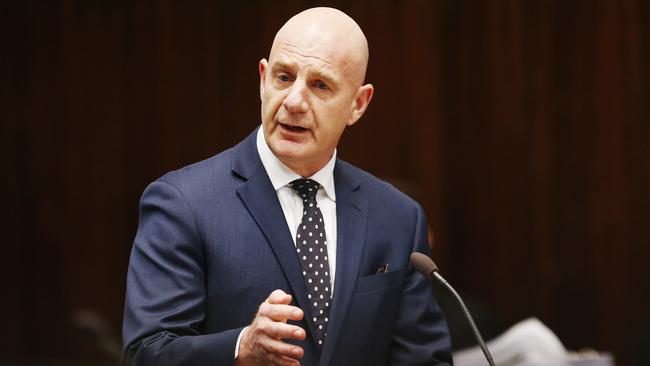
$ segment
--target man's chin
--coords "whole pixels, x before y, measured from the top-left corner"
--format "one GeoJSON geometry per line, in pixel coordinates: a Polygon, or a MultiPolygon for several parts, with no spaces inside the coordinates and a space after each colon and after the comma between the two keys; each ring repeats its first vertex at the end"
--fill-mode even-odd
{"type": "Polygon", "coordinates": [[[305,159],[308,155],[305,144],[303,143],[299,143],[292,141],[283,140],[272,143],[270,147],[275,156],[287,164],[287,162],[295,163],[305,159]]]}
{"type": "Polygon", "coordinates": [[[315,149],[309,149],[310,146],[303,144],[300,146],[295,146],[295,144],[290,144],[286,145],[282,144],[278,144],[273,148],[271,149],[274,155],[286,166],[294,172],[304,177],[308,177],[314,174],[324,166],[327,161],[320,163],[314,158],[316,153],[315,149]]]}

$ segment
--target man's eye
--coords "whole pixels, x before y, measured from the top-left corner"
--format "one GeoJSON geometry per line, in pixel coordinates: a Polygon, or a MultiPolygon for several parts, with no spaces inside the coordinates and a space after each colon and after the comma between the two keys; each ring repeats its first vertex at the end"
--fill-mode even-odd
{"type": "Polygon", "coordinates": [[[279,74],[278,79],[282,82],[290,82],[291,80],[290,76],[286,74],[279,74]]]}
{"type": "Polygon", "coordinates": [[[318,80],[314,83],[315,87],[321,90],[327,90],[329,89],[328,85],[323,82],[324,81],[318,80]]]}

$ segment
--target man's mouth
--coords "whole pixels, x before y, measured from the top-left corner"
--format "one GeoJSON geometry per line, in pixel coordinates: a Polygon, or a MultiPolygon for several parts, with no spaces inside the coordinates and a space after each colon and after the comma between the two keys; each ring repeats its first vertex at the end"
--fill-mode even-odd
{"type": "Polygon", "coordinates": [[[282,128],[292,132],[303,132],[308,130],[309,129],[305,128],[297,126],[292,126],[285,124],[279,123],[282,128]]]}

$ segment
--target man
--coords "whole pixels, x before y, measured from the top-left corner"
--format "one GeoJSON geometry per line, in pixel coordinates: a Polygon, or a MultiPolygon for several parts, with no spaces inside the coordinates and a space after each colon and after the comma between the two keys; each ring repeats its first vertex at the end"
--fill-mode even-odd
{"type": "Polygon", "coordinates": [[[262,59],[259,64],[262,127],[238,145],[211,158],[166,175],[149,186],[142,196],[139,225],[129,267],[124,322],[125,362],[140,365],[371,365],[425,365],[451,364],[446,324],[431,294],[429,282],[410,267],[408,258],[413,251],[427,252],[427,230],[423,212],[416,203],[387,184],[336,158],[336,146],[345,128],[355,123],[364,113],[373,95],[373,85],[363,84],[368,58],[368,44],[359,26],[345,14],[332,8],[312,8],[293,17],[277,32],[268,60],[262,59]]]}

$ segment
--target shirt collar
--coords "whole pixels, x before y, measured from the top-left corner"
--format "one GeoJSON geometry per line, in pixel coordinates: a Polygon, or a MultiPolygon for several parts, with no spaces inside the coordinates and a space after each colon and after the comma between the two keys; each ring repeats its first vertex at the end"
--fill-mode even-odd
{"type": "MultiPolygon", "coordinates": [[[[275,156],[266,143],[263,132],[262,125],[257,132],[257,136],[256,143],[259,156],[275,190],[277,191],[291,182],[302,177],[290,169],[275,156]]],[[[333,173],[336,160],[336,148],[327,164],[312,176],[308,178],[317,182],[322,186],[325,193],[331,200],[336,201],[333,173]]]]}

